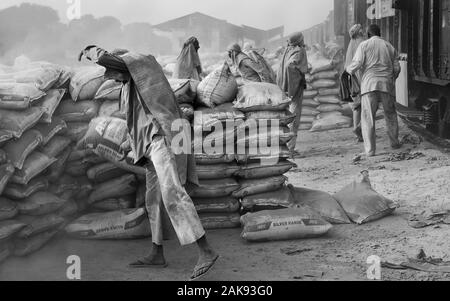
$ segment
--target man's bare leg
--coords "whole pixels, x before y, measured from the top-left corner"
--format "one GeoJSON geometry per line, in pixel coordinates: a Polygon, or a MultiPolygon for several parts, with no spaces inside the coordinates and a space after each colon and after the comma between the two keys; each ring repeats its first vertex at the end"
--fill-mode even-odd
{"type": "Polygon", "coordinates": [[[134,268],[145,267],[167,267],[167,263],[164,256],[163,246],[162,245],[158,245],[153,243],[151,253],[146,257],[130,264],[130,267],[136,267],[134,268]]]}

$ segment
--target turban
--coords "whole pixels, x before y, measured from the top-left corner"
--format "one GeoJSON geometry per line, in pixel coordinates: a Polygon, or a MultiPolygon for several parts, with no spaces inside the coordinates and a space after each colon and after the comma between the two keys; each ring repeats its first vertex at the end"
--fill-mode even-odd
{"type": "Polygon", "coordinates": [[[363,29],[361,24],[356,24],[350,28],[349,33],[350,37],[353,39],[357,38],[359,35],[363,35],[363,29]]]}
{"type": "Polygon", "coordinates": [[[289,36],[288,42],[290,46],[304,46],[304,37],[302,33],[301,32],[297,32],[289,36]]]}

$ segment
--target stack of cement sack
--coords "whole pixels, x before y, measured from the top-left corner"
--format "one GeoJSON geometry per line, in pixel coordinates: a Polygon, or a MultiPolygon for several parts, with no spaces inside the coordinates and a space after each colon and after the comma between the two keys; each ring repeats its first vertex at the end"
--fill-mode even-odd
{"type": "Polygon", "coordinates": [[[54,116],[59,105],[66,97],[66,90],[71,74],[70,69],[43,62],[23,62],[12,67],[2,67],[3,72],[0,76],[0,221],[0,261],[11,255],[26,256],[39,249],[57,234],[69,217],[77,212],[78,208],[73,206],[64,195],[64,190],[59,194],[53,192],[51,186],[56,185],[64,172],[62,161],[66,161],[70,150],[71,140],[63,136],[63,131],[67,131],[67,126],[64,120],[54,116]]]}
{"type": "Polygon", "coordinates": [[[241,200],[244,212],[253,212],[269,208],[289,207],[290,194],[285,185],[287,178],[283,175],[293,168],[294,164],[288,160],[290,154],[286,145],[294,136],[288,127],[295,118],[288,110],[291,100],[287,98],[278,86],[265,83],[248,83],[240,88],[234,108],[244,113],[247,120],[238,128],[237,147],[237,160],[240,165],[240,170],[237,175],[240,187],[233,195],[241,200]]]}
{"type": "Polygon", "coordinates": [[[310,130],[313,132],[318,132],[350,127],[352,123],[352,119],[343,115],[344,108],[340,98],[339,79],[340,72],[339,67],[339,62],[327,59],[317,54],[309,56],[311,66],[310,70],[306,77],[307,81],[307,88],[304,93],[303,109],[300,130],[310,130]]]}
{"type": "Polygon", "coordinates": [[[227,63],[224,63],[205,78],[198,86],[196,103],[197,107],[193,125],[195,136],[193,145],[197,166],[197,171],[201,185],[190,194],[198,211],[201,221],[206,229],[213,229],[234,228],[240,226],[240,204],[238,199],[233,197],[233,193],[240,187],[234,176],[239,172],[239,167],[236,162],[234,153],[237,123],[245,118],[244,114],[234,109],[232,103],[236,99],[237,89],[237,83],[227,63]]]}

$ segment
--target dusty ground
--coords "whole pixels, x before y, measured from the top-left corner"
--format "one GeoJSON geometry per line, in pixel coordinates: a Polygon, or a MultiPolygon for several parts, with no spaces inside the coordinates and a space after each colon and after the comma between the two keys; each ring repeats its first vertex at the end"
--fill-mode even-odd
{"type": "MultiPolygon", "coordinates": [[[[362,170],[369,169],[375,190],[398,202],[401,206],[394,216],[363,226],[348,225],[335,227],[327,237],[309,240],[256,244],[247,244],[240,239],[240,230],[210,231],[209,239],[222,256],[217,265],[204,280],[218,281],[227,280],[366,280],[367,258],[372,255],[377,255],[386,260],[400,261],[413,256],[422,248],[431,256],[450,260],[449,225],[418,230],[409,227],[407,221],[409,214],[420,212],[428,207],[434,208],[449,205],[450,157],[426,142],[419,145],[406,144],[401,151],[411,149],[415,152],[421,152],[426,156],[411,161],[395,162],[383,162],[389,150],[383,121],[379,121],[378,140],[380,156],[357,165],[351,163],[352,156],[362,151],[362,145],[356,144],[353,135],[348,129],[323,133],[302,132],[300,147],[304,158],[295,161],[300,167],[289,175],[291,184],[334,193],[347,184],[362,170]],[[305,251],[297,255],[289,256],[281,251],[287,247],[305,251]]],[[[59,238],[39,252],[26,259],[11,259],[0,267],[0,280],[66,280],[66,258],[70,255],[78,255],[82,260],[82,280],[187,280],[196,261],[196,251],[194,247],[180,248],[174,240],[166,245],[166,254],[171,266],[163,270],[133,270],[126,268],[129,262],[146,254],[150,241],[108,242],[96,242],[76,241],[59,238]]],[[[383,280],[450,280],[450,275],[383,269],[382,274],[383,280]]],[[[412,133],[402,124],[401,137],[412,133]]]]}

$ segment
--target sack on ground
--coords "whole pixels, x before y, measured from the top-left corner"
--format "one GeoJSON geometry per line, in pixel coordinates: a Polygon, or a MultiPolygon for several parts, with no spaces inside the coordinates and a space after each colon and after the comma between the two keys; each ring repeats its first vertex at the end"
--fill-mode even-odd
{"type": "Polygon", "coordinates": [[[212,230],[227,229],[240,228],[240,215],[237,213],[232,214],[214,213],[209,214],[200,214],[199,216],[202,224],[205,230],[212,230]]]}
{"type": "Polygon", "coordinates": [[[18,169],[22,169],[26,159],[42,142],[42,138],[41,134],[37,131],[33,130],[29,130],[23,134],[21,138],[17,140],[12,140],[4,146],[4,150],[6,153],[8,159],[14,167],[18,169]]]}
{"type": "Polygon", "coordinates": [[[322,80],[318,80],[311,83],[311,87],[315,90],[325,89],[330,88],[332,88],[336,86],[336,82],[335,80],[321,79],[322,80]]]}
{"type": "Polygon", "coordinates": [[[56,135],[67,128],[67,124],[62,120],[58,118],[53,118],[52,122],[49,124],[39,124],[32,129],[35,130],[42,134],[42,145],[44,146],[48,144],[54,137],[56,135]]]}
{"type": "Polygon", "coordinates": [[[339,192],[333,196],[341,205],[348,216],[352,221],[358,224],[362,224],[377,220],[392,214],[398,207],[394,202],[380,195],[373,189],[370,181],[368,172],[363,172],[358,180],[345,187],[339,192]]]}
{"type": "Polygon", "coordinates": [[[24,239],[29,238],[38,234],[52,230],[59,229],[65,222],[64,218],[54,214],[51,214],[43,216],[37,217],[27,216],[21,215],[17,220],[28,225],[15,235],[19,238],[24,239]]]}
{"type": "Polygon", "coordinates": [[[328,80],[328,79],[332,80],[336,80],[336,79],[338,76],[338,72],[335,70],[327,70],[329,71],[324,71],[318,72],[314,74],[313,75],[314,80],[328,80]]]}
{"type": "Polygon", "coordinates": [[[132,239],[147,237],[151,236],[150,223],[145,209],[140,208],[138,209],[130,209],[98,214],[89,214],[82,217],[72,223],[65,228],[66,233],[74,238],[83,239],[105,239],[109,240],[132,239]]]}
{"type": "Polygon", "coordinates": [[[24,215],[33,216],[40,216],[49,214],[54,212],[61,208],[67,201],[60,198],[50,193],[46,192],[38,192],[18,203],[18,207],[20,214],[24,215]]]}
{"type": "Polygon", "coordinates": [[[262,111],[258,112],[248,112],[245,114],[246,120],[255,120],[259,122],[262,120],[264,121],[268,121],[268,125],[272,119],[278,121],[281,126],[286,126],[292,123],[294,120],[296,116],[288,111],[262,111]]]}
{"type": "Polygon", "coordinates": [[[195,154],[195,160],[197,165],[207,165],[226,164],[231,163],[235,161],[235,155],[219,154],[195,154]]]}
{"type": "Polygon", "coordinates": [[[25,70],[18,71],[10,74],[6,74],[0,75],[0,80],[11,80],[11,82],[34,85],[35,86],[42,91],[47,91],[52,88],[59,79],[62,71],[55,68],[41,66],[42,67],[36,67],[25,70]]]}
{"type": "Polygon", "coordinates": [[[299,131],[310,131],[312,127],[312,123],[301,123],[299,127],[299,131]]]}
{"type": "Polygon", "coordinates": [[[337,112],[341,112],[342,110],[342,106],[337,104],[322,104],[316,109],[321,113],[337,112]]]}
{"type": "Polygon", "coordinates": [[[276,162],[283,161],[289,158],[291,154],[289,150],[285,145],[281,147],[274,147],[274,149],[265,150],[261,151],[261,148],[253,149],[255,148],[249,148],[245,150],[245,154],[241,154],[241,150],[237,150],[239,154],[236,155],[236,160],[240,163],[247,163],[255,161],[262,162],[266,165],[270,166],[276,163],[276,162]]]}
{"type": "Polygon", "coordinates": [[[244,211],[251,212],[255,212],[264,210],[268,210],[285,208],[289,208],[294,205],[294,201],[290,191],[286,186],[278,190],[254,195],[247,196],[242,199],[242,207],[244,211]]]}
{"type": "Polygon", "coordinates": [[[318,92],[317,90],[305,90],[304,93],[303,97],[305,100],[308,99],[312,99],[317,96],[318,92]]]}
{"type": "Polygon", "coordinates": [[[12,219],[19,213],[19,211],[16,203],[8,199],[1,197],[0,198],[0,221],[2,221],[12,219]]]}
{"type": "Polygon", "coordinates": [[[67,100],[62,101],[55,113],[55,115],[67,122],[89,122],[98,115],[99,108],[99,103],[91,100],[74,102],[74,101],[70,99],[65,99],[67,100]]]}
{"type": "Polygon", "coordinates": [[[37,107],[33,107],[23,111],[0,110],[0,129],[10,133],[16,138],[20,138],[23,134],[23,133],[32,128],[38,123],[44,113],[42,109],[37,107]]]}
{"type": "Polygon", "coordinates": [[[345,212],[338,202],[329,194],[325,192],[292,186],[293,185],[289,185],[295,203],[304,206],[308,206],[312,209],[318,213],[327,221],[332,224],[350,224],[351,222],[347,216],[345,212]]]}
{"type": "Polygon", "coordinates": [[[4,191],[4,190],[9,182],[15,171],[15,170],[14,166],[8,163],[9,164],[7,164],[0,166],[0,195],[2,195],[4,191]]]}
{"type": "Polygon", "coordinates": [[[0,242],[5,241],[11,238],[17,233],[27,226],[26,225],[26,224],[16,220],[8,220],[4,221],[0,221],[0,242]]]}
{"type": "Polygon", "coordinates": [[[328,233],[333,226],[327,222],[318,214],[307,208],[290,208],[286,209],[269,211],[264,211],[256,213],[249,213],[241,218],[241,222],[244,227],[241,237],[250,242],[278,241],[289,240],[293,240],[318,237],[322,236],[328,233]]]}
{"type": "Polygon", "coordinates": [[[286,97],[281,89],[276,85],[268,83],[249,83],[239,88],[237,99],[234,105],[235,108],[239,110],[244,112],[261,111],[285,111],[291,103],[291,99],[286,97]]]}
{"type": "Polygon", "coordinates": [[[11,179],[11,183],[26,185],[34,178],[39,175],[43,172],[54,163],[56,162],[57,158],[50,158],[43,154],[36,151],[30,155],[26,160],[22,169],[15,172],[11,179]]]}
{"type": "Polygon", "coordinates": [[[66,137],[70,138],[72,141],[77,143],[85,136],[89,129],[89,123],[68,122],[67,124],[67,128],[61,132],[61,135],[63,135],[66,137]]]}
{"type": "Polygon", "coordinates": [[[216,213],[237,213],[240,208],[240,204],[238,199],[231,197],[225,197],[221,198],[217,198],[195,199],[193,201],[196,209],[199,214],[216,213]]]}
{"type": "Polygon", "coordinates": [[[45,178],[36,178],[27,185],[9,184],[4,191],[4,195],[9,198],[13,200],[22,200],[29,197],[37,192],[47,190],[49,186],[48,180],[45,178]]]}
{"type": "Polygon", "coordinates": [[[6,241],[1,243],[0,244],[0,264],[3,262],[13,254],[13,247],[12,243],[6,241]]]}
{"type": "Polygon", "coordinates": [[[75,73],[71,79],[69,90],[73,101],[77,101],[90,100],[94,99],[97,92],[101,86],[105,81],[104,76],[105,68],[101,67],[82,67],[75,71],[75,73]]]}
{"type": "Polygon", "coordinates": [[[236,164],[222,164],[218,165],[198,165],[196,169],[197,174],[199,179],[202,180],[208,180],[228,178],[232,177],[239,171],[240,167],[236,164]]]}
{"type": "Polygon", "coordinates": [[[124,170],[119,168],[113,164],[108,162],[109,163],[105,163],[98,165],[97,165],[91,168],[87,171],[87,175],[88,179],[96,183],[101,183],[115,179],[124,176],[127,172],[124,170]]]}
{"type": "Polygon", "coordinates": [[[248,196],[270,192],[280,190],[285,184],[288,179],[284,176],[276,176],[274,177],[270,177],[266,178],[249,180],[243,179],[239,180],[240,189],[234,192],[233,195],[234,197],[242,199],[248,196]]]}
{"type": "Polygon", "coordinates": [[[53,183],[54,182],[58,181],[65,171],[67,162],[69,157],[71,153],[71,149],[69,148],[65,150],[56,158],[57,161],[49,167],[48,172],[47,170],[46,175],[49,181],[53,183]]]}
{"type": "Polygon", "coordinates": [[[238,177],[245,179],[259,179],[271,177],[278,176],[285,174],[295,166],[292,162],[286,160],[282,161],[271,163],[273,164],[252,163],[241,166],[240,170],[237,174],[238,177]]]}
{"type": "Polygon", "coordinates": [[[235,191],[239,188],[239,184],[237,183],[235,179],[229,178],[230,179],[210,180],[203,180],[199,182],[199,187],[192,192],[190,196],[193,198],[216,198],[229,196],[235,191]]]}
{"type": "Polygon", "coordinates": [[[232,103],[225,103],[227,104],[220,105],[212,109],[203,107],[198,109],[195,113],[194,120],[194,127],[197,128],[202,129],[205,131],[209,130],[212,131],[214,127],[228,123],[234,122],[236,123],[240,121],[245,119],[245,115],[241,112],[234,108],[232,103]]]}
{"type": "Polygon", "coordinates": [[[97,211],[104,212],[108,212],[126,209],[129,209],[134,208],[136,201],[135,195],[130,195],[126,196],[108,199],[98,202],[94,203],[90,208],[97,211]]]}
{"type": "Polygon", "coordinates": [[[67,90],[61,89],[57,90],[52,90],[48,91],[46,96],[39,100],[34,103],[33,102],[33,106],[40,107],[43,111],[44,112],[40,120],[40,123],[52,123],[52,119],[56,110],[60,104],[67,90]]]}
{"type": "Polygon", "coordinates": [[[29,238],[25,239],[19,239],[15,240],[14,253],[15,256],[22,257],[27,256],[39,250],[43,247],[54,237],[58,234],[59,230],[52,230],[45,232],[41,233],[29,238]]]}
{"type": "Polygon", "coordinates": [[[69,147],[72,142],[70,139],[62,136],[55,136],[48,144],[43,147],[40,148],[40,152],[46,155],[51,158],[55,158],[57,157],[69,147]]]}
{"type": "Polygon", "coordinates": [[[314,99],[322,105],[330,104],[335,105],[340,105],[341,101],[339,97],[334,95],[330,95],[326,96],[319,96],[314,99]]]}
{"type": "Polygon", "coordinates": [[[340,89],[338,88],[333,88],[331,89],[320,89],[319,91],[319,95],[322,96],[327,96],[331,95],[338,96],[340,95],[340,89]]]}
{"type": "Polygon", "coordinates": [[[320,114],[320,110],[319,112],[316,108],[308,106],[304,106],[302,109],[302,116],[316,116],[320,114]]]}
{"type": "Polygon", "coordinates": [[[320,103],[313,99],[305,99],[304,98],[302,106],[303,105],[304,106],[302,110],[304,110],[305,107],[310,107],[311,109],[309,110],[316,108],[320,105],[320,103]]]}
{"type": "Polygon", "coordinates": [[[317,119],[315,122],[314,120],[311,131],[313,132],[317,132],[333,130],[344,128],[348,128],[352,126],[352,119],[348,117],[342,116],[333,116],[325,118],[321,119],[317,119]]]}
{"type": "Polygon", "coordinates": [[[9,107],[7,106],[3,109],[23,109],[28,108],[31,103],[45,96],[45,93],[39,89],[34,85],[30,84],[14,83],[0,83],[0,107],[2,106],[1,103],[4,105],[9,104],[15,104],[18,106],[9,107]]]}
{"type": "Polygon", "coordinates": [[[97,91],[94,100],[109,101],[113,101],[118,102],[120,99],[122,87],[122,83],[118,82],[114,80],[106,80],[100,87],[97,91]]]}
{"type": "Polygon", "coordinates": [[[125,196],[136,192],[137,188],[137,181],[135,175],[126,175],[121,177],[98,185],[90,195],[88,200],[89,204],[91,204],[107,199],[116,197],[125,196]]]}
{"type": "Polygon", "coordinates": [[[236,96],[237,92],[237,83],[235,78],[231,72],[229,65],[225,62],[221,67],[215,70],[211,73],[204,79],[200,83],[197,88],[197,102],[210,108],[213,108],[221,104],[233,102],[236,96]]]}

